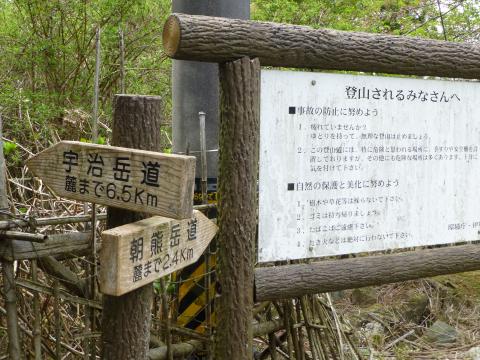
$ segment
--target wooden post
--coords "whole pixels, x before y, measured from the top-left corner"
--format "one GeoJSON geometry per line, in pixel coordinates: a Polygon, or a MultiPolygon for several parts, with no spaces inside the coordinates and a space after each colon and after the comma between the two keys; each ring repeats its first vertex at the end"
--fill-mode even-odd
{"type": "Polygon", "coordinates": [[[259,143],[259,110],[260,64],[258,59],[243,58],[220,66],[221,95],[219,185],[219,214],[218,263],[217,268],[220,293],[215,302],[217,318],[217,326],[215,346],[215,359],[252,359],[252,343],[253,276],[255,257],[258,161],[259,143]]]}
{"type": "MultiPolygon", "coordinates": [[[[103,295],[102,339],[103,351],[102,358],[107,360],[126,359],[147,359],[149,346],[152,298],[153,297],[152,284],[145,286],[119,297],[103,295]]],[[[155,151],[161,151],[160,133],[162,101],[160,97],[150,96],[116,95],[114,99],[113,132],[112,145],[155,151]]],[[[107,229],[137,221],[148,216],[143,214],[117,208],[107,208],[107,229]]]]}
{"type": "MultiPolygon", "coordinates": [[[[4,287],[5,305],[7,313],[7,330],[9,342],[8,347],[10,359],[15,360],[20,359],[20,345],[18,329],[18,319],[16,302],[15,279],[13,261],[7,260],[3,260],[2,265],[2,271],[4,287]]],[[[2,129],[2,119],[0,113],[0,220],[4,220],[9,217],[5,215],[9,210],[6,189],[6,165],[3,152],[2,129]]],[[[4,241],[11,241],[9,240],[1,240],[4,241]]]]}
{"type": "Polygon", "coordinates": [[[223,63],[246,56],[259,58],[262,66],[277,66],[301,68],[317,68],[325,70],[344,70],[432,76],[471,78],[476,79],[480,78],[480,49],[475,44],[443,41],[412,37],[339,31],[328,29],[315,29],[305,26],[182,14],[172,14],[164,25],[163,42],[166,54],[174,59],[223,63]]]}

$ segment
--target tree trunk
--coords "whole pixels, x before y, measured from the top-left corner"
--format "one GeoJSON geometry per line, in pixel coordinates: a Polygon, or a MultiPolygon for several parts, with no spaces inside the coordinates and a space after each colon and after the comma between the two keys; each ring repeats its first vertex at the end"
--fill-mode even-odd
{"type": "Polygon", "coordinates": [[[235,60],[245,56],[258,57],[262,66],[277,66],[303,68],[317,68],[327,70],[344,70],[400,74],[471,78],[480,78],[480,48],[474,43],[458,43],[401,36],[348,32],[282,24],[179,14],[172,14],[166,23],[163,34],[163,41],[166,53],[174,59],[215,62],[221,63],[235,60]]]}
{"type": "Polygon", "coordinates": [[[339,260],[320,261],[313,263],[257,268],[255,272],[255,291],[257,301],[292,298],[308,294],[322,293],[404,281],[440,275],[471,271],[480,269],[480,245],[464,245],[417,251],[402,254],[370,256],[339,260]]]}
{"type": "MultiPolygon", "coordinates": [[[[138,360],[147,359],[149,345],[152,297],[152,286],[150,284],[119,297],[103,295],[102,339],[103,351],[102,355],[103,359],[112,360],[122,359],[129,360],[138,360]]],[[[162,102],[160,97],[127,95],[116,95],[114,99],[114,109],[113,136],[112,145],[154,151],[161,151],[160,132],[162,102]]],[[[107,208],[107,228],[111,228],[141,220],[148,215],[116,208],[107,208]]]]}
{"type": "Polygon", "coordinates": [[[260,64],[258,60],[242,59],[224,64],[220,68],[221,96],[219,181],[220,200],[218,204],[219,214],[218,255],[217,273],[220,294],[215,300],[217,323],[215,350],[215,359],[252,359],[252,349],[253,272],[255,260],[255,246],[257,199],[258,158],[259,146],[259,110],[260,64]]]}

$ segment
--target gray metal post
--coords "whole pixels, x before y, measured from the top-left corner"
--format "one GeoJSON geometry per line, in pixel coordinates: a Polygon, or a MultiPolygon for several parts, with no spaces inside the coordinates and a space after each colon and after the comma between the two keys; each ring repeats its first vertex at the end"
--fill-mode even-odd
{"type": "MultiPolygon", "coordinates": [[[[173,97],[173,152],[185,152],[188,146],[191,155],[197,156],[197,166],[196,177],[200,179],[200,147],[198,113],[202,111],[206,113],[206,130],[207,150],[218,149],[219,99],[218,64],[174,60],[173,65],[172,87],[173,97]]],[[[172,11],[181,13],[216,16],[245,19],[250,18],[250,0],[173,0],[172,11]]],[[[209,151],[207,157],[208,167],[207,171],[209,178],[217,178],[218,152],[209,151]]]]}

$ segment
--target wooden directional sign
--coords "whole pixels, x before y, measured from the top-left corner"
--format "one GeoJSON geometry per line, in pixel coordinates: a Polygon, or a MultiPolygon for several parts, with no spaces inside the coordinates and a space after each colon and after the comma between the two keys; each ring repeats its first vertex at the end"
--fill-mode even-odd
{"type": "Polygon", "coordinates": [[[99,282],[101,293],[117,296],[124,294],[193,263],[199,258],[217,232],[217,226],[200,212],[195,210],[191,219],[177,220],[156,216],[108,230],[102,233],[102,244],[100,252],[100,261],[99,282]]]}
{"type": "Polygon", "coordinates": [[[27,161],[28,168],[60,196],[77,200],[90,202],[179,219],[189,218],[192,214],[192,205],[195,165],[195,158],[190,156],[172,155],[148,151],[68,141],[62,141],[34,156],[27,161]]]}

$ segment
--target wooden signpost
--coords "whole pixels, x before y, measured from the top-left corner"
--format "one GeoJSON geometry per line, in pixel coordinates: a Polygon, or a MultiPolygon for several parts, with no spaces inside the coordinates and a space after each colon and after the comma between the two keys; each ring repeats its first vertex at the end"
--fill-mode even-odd
{"type": "Polygon", "coordinates": [[[58,195],[77,200],[96,203],[105,205],[180,219],[190,218],[192,214],[192,205],[195,165],[195,157],[178,155],[172,155],[155,152],[108,146],[69,141],[62,141],[36,155],[28,160],[27,165],[34,174],[42,179],[58,195]]]}
{"type": "Polygon", "coordinates": [[[168,218],[156,216],[133,223],[117,227],[103,232],[102,237],[103,242],[100,252],[99,286],[102,293],[117,296],[122,295],[193,263],[200,257],[217,232],[217,226],[202,213],[195,210],[192,218],[181,220],[175,220],[168,218]]]}

